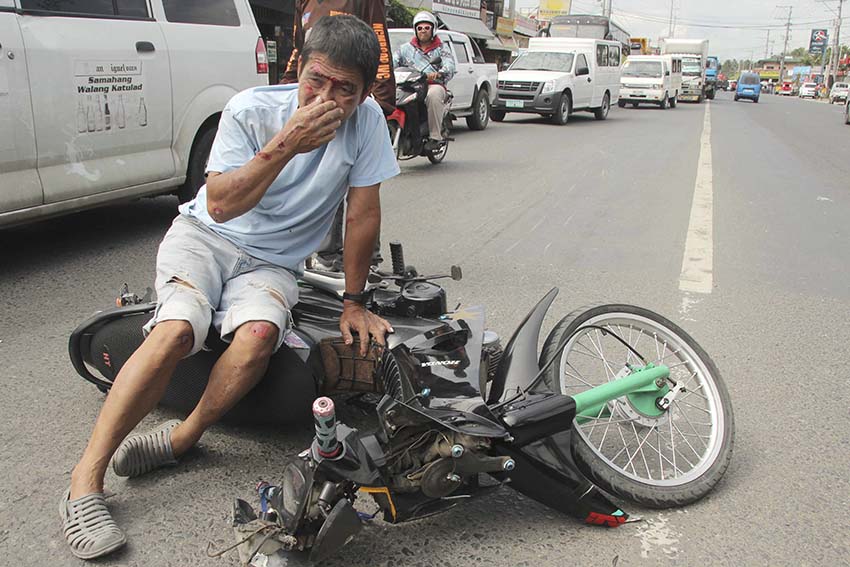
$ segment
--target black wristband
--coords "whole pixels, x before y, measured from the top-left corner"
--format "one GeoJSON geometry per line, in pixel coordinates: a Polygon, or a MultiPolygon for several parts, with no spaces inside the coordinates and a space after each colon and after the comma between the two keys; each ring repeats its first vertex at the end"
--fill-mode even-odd
{"type": "Polygon", "coordinates": [[[353,293],[343,292],[343,300],[351,301],[359,304],[365,306],[369,298],[369,294],[365,292],[353,293]]]}

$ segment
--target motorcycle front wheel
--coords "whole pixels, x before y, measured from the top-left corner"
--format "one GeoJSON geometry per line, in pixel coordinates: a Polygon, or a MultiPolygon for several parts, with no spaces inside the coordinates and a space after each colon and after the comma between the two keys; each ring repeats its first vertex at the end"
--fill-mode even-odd
{"type": "Polygon", "coordinates": [[[591,415],[576,416],[572,438],[574,456],[585,474],[610,493],[652,508],[666,508],[686,505],[702,498],[712,490],[728,468],[732,455],[734,424],[730,398],[716,365],[692,337],[671,321],[647,309],[623,304],[606,304],[576,310],[560,321],[548,336],[541,355],[541,364],[556,357],[543,377],[553,391],[572,395],[617,379],[626,365],[663,364],[670,368],[670,379],[685,388],[664,412],[649,408],[626,396],[608,402],[591,415]]]}

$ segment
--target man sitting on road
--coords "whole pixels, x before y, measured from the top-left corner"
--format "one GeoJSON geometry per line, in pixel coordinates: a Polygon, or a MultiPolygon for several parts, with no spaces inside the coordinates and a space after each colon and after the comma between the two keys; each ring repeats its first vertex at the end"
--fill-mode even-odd
{"type": "Polygon", "coordinates": [[[394,67],[410,67],[426,73],[429,85],[426,99],[430,137],[424,149],[429,150],[437,150],[443,138],[442,131],[443,118],[446,112],[447,94],[446,85],[456,73],[456,64],[450,49],[435,33],[437,22],[433,14],[421,10],[413,19],[415,35],[410,42],[400,46],[393,54],[394,67]]]}
{"type": "MultiPolygon", "coordinates": [[[[352,331],[382,343],[391,326],[359,303],[369,269],[369,260],[380,226],[379,184],[399,173],[381,108],[368,96],[378,68],[380,49],[374,31],[352,15],[320,19],[301,50],[298,84],[251,88],[235,96],[224,109],[207,167],[209,179],[194,201],[184,204],[160,246],[157,258],[157,309],[145,329],[146,340],[121,369],[99,415],[85,452],[73,471],[61,505],[64,535],[74,555],[87,560],[107,554],[122,546],[126,538],[106,508],[102,485],[110,457],[117,476],[136,476],[173,463],[199,440],[204,431],[237,403],[263,377],[271,355],[281,346],[290,321],[290,309],[298,300],[296,275],[327,233],[340,203],[347,196],[348,207],[344,262],[346,298],[339,326],[346,344],[352,344],[352,331]],[[212,370],[207,387],[196,408],[184,421],[169,421],[153,432],[123,439],[158,403],[179,360],[202,350],[211,322],[229,345],[212,370]]],[[[364,356],[369,341],[360,340],[364,356]]]]}

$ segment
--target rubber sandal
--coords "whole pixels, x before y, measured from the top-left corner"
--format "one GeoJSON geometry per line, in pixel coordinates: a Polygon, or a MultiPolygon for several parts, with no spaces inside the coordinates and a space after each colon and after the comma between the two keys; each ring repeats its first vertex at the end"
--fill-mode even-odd
{"type": "Polygon", "coordinates": [[[62,520],[62,531],[73,555],[81,559],[92,559],[111,553],[126,544],[126,537],[113,519],[106,506],[104,493],[93,493],[74,500],[70,500],[70,488],[64,494],[60,503],[60,516],[62,520]]]}
{"type": "Polygon", "coordinates": [[[124,477],[133,477],[141,475],[163,466],[174,466],[177,462],[173,455],[170,436],[172,430],[182,422],[178,420],[170,420],[151,432],[128,437],[120,446],[113,457],[112,466],[116,475],[124,477]]]}

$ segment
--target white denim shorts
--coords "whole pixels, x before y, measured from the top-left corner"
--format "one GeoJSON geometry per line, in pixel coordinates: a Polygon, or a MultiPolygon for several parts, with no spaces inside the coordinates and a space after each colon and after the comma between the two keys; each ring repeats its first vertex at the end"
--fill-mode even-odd
{"type": "Polygon", "coordinates": [[[239,327],[248,321],[265,321],[273,324],[279,329],[275,350],[280,347],[291,324],[290,308],[298,301],[298,289],[295,275],[287,269],[252,257],[233,243],[192,217],[180,214],[173,222],[158,249],[156,282],[157,304],[154,316],[143,328],[146,337],[157,323],[169,320],[185,320],[192,326],[194,341],[190,356],[203,348],[211,323],[225,342],[230,342],[239,327]]]}

